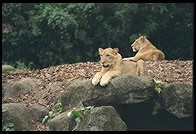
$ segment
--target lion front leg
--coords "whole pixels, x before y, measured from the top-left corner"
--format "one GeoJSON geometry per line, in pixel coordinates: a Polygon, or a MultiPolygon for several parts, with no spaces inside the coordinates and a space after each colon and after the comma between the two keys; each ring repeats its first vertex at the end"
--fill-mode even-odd
{"type": "Polygon", "coordinates": [[[141,59],[139,56],[133,56],[135,57],[131,57],[130,60],[133,61],[137,61],[141,59]]]}
{"type": "Polygon", "coordinates": [[[111,71],[107,72],[104,76],[103,75],[100,81],[100,85],[102,86],[106,86],[109,82],[111,78],[121,75],[121,72],[119,71],[111,71]]]}
{"type": "Polygon", "coordinates": [[[145,75],[147,74],[146,65],[146,63],[142,60],[138,60],[137,63],[137,74],[138,76],[145,75]]]}
{"type": "Polygon", "coordinates": [[[101,78],[103,74],[101,72],[97,72],[99,73],[96,73],[92,80],[92,83],[94,86],[98,84],[99,83],[101,78]]]}
{"type": "Polygon", "coordinates": [[[133,60],[134,57],[130,57],[126,58],[124,58],[121,60],[128,61],[133,60]]]}

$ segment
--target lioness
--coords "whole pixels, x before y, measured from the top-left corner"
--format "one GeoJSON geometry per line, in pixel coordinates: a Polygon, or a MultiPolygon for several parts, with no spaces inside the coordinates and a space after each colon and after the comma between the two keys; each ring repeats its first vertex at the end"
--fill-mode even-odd
{"type": "Polygon", "coordinates": [[[102,86],[106,86],[109,82],[111,78],[122,75],[123,74],[128,74],[141,75],[145,75],[146,73],[145,62],[142,60],[138,60],[137,62],[131,61],[122,61],[122,57],[119,53],[118,54],[119,50],[118,48],[113,48],[115,49],[110,48],[102,49],[104,48],[99,48],[100,62],[102,66],[102,68],[100,72],[97,72],[92,80],[92,84],[95,85],[97,85],[100,81],[100,85],[102,86]]]}
{"type": "Polygon", "coordinates": [[[165,56],[163,52],[155,47],[146,37],[147,36],[140,36],[139,38],[135,40],[135,41],[131,46],[134,52],[138,51],[136,55],[134,57],[124,58],[122,59],[125,60],[130,60],[137,61],[141,59],[143,59],[145,61],[154,60],[152,61],[160,60],[164,60],[165,58],[165,56]]]}

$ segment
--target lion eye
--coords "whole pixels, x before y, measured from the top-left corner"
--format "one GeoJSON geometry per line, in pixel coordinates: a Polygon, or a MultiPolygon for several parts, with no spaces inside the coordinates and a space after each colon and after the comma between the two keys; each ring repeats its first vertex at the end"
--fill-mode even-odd
{"type": "Polygon", "coordinates": [[[111,55],[107,54],[106,53],[106,57],[109,57],[111,55]]]}

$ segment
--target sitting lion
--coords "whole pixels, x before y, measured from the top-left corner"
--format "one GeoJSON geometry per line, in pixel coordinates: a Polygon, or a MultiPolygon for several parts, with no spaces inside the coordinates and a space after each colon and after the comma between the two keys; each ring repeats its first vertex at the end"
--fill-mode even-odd
{"type": "Polygon", "coordinates": [[[146,70],[145,63],[143,60],[138,60],[137,62],[131,61],[122,61],[122,57],[119,53],[118,54],[119,50],[118,48],[111,49],[113,48],[107,48],[105,49],[99,48],[100,60],[100,62],[102,66],[102,68],[100,72],[97,72],[92,80],[92,84],[95,85],[97,85],[100,81],[100,85],[102,86],[106,86],[109,82],[111,78],[122,75],[123,74],[129,74],[140,75],[144,75],[146,74],[146,70]]]}
{"type": "Polygon", "coordinates": [[[136,55],[134,57],[124,58],[122,59],[125,60],[130,60],[137,61],[141,59],[143,59],[145,61],[154,60],[152,61],[160,60],[164,60],[165,58],[165,57],[164,53],[155,47],[146,37],[147,36],[140,36],[139,38],[135,40],[135,41],[131,46],[134,52],[138,51],[136,55]]]}

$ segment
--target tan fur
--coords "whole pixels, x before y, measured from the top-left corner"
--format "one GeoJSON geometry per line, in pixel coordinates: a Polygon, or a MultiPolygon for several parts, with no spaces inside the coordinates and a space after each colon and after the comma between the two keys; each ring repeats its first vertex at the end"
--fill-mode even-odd
{"type": "Polygon", "coordinates": [[[155,47],[146,37],[147,36],[140,36],[139,38],[135,40],[135,41],[131,46],[133,50],[134,51],[138,51],[136,55],[134,57],[124,58],[122,59],[125,60],[130,60],[137,61],[141,59],[142,59],[145,61],[153,60],[152,61],[160,60],[164,60],[165,58],[165,56],[163,52],[155,47]]]}
{"type": "Polygon", "coordinates": [[[101,62],[102,67],[101,71],[95,74],[94,78],[92,79],[92,83],[93,85],[97,85],[100,81],[100,85],[102,86],[106,86],[109,82],[111,78],[125,74],[141,75],[145,75],[146,74],[146,70],[145,63],[143,60],[138,60],[137,62],[131,61],[124,61],[123,62],[122,57],[119,53],[118,54],[119,50],[118,48],[111,49],[113,48],[107,48],[105,49],[99,48],[100,60],[100,64],[101,62]]]}

